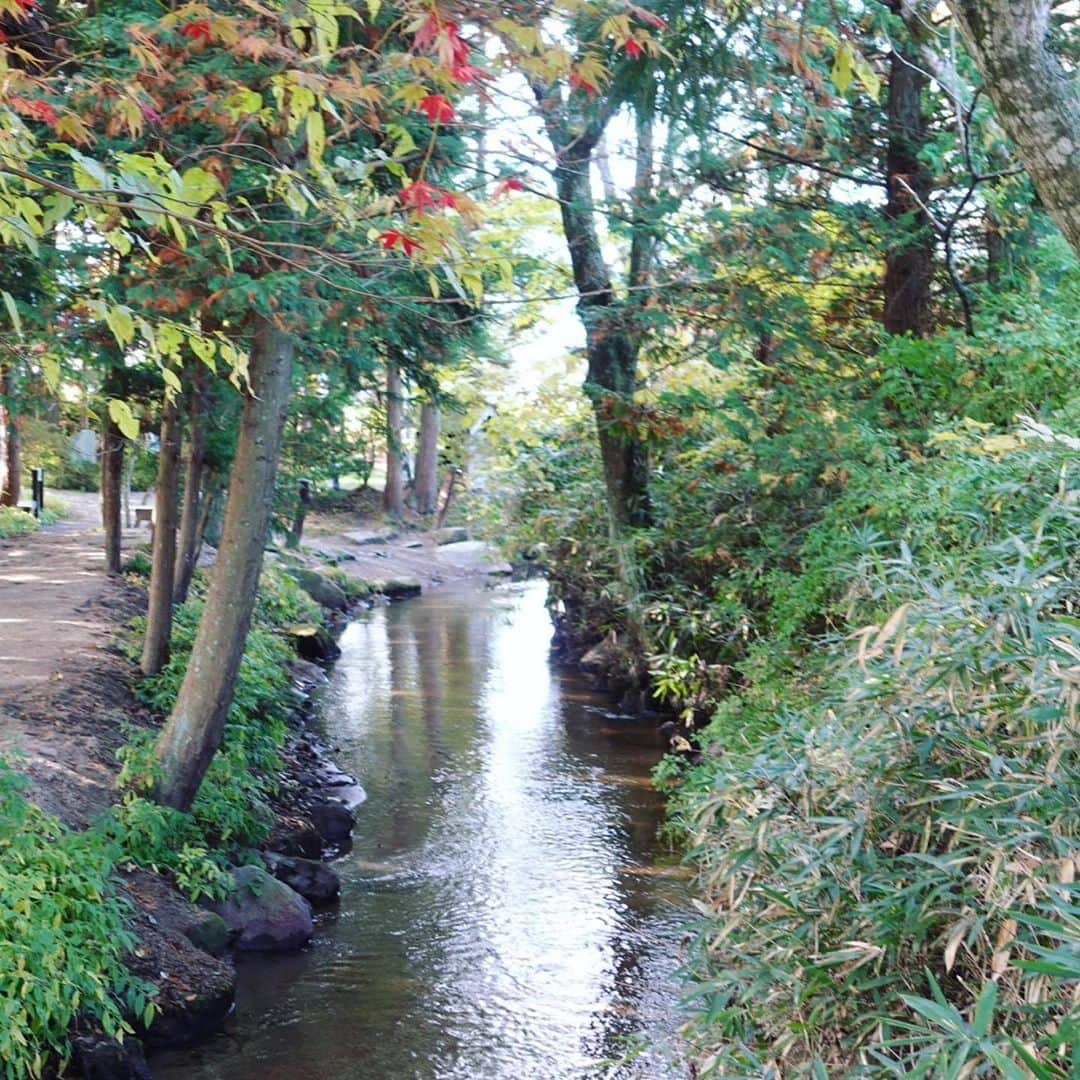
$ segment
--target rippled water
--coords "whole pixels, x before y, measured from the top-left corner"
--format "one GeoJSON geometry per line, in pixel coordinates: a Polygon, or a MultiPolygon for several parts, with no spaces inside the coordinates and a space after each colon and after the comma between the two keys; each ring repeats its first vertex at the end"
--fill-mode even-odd
{"type": "Polygon", "coordinates": [[[312,946],[297,956],[246,959],[241,963],[237,1012],[229,1030],[202,1047],[156,1060],[154,1077],[233,1080],[410,1078],[429,1080],[568,1080],[585,1076],[660,1077],[685,1075],[674,1059],[678,988],[675,981],[688,894],[676,860],[660,852],[654,838],[662,807],[647,778],[660,750],[654,728],[608,713],[609,704],[579,679],[550,667],[542,584],[446,592],[368,612],[349,627],[321,707],[322,726],[341,766],[357,774],[366,790],[351,855],[335,864],[344,881],[339,909],[321,918],[312,946]],[[638,1054],[643,1035],[652,1047],[638,1054]]]}

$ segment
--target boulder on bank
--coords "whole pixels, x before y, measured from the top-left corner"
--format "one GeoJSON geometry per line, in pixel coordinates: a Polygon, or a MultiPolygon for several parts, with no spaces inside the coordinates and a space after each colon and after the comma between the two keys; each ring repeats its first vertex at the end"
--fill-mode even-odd
{"type": "Polygon", "coordinates": [[[619,656],[619,647],[607,638],[596,644],[580,657],[578,665],[582,670],[596,674],[608,674],[617,664],[619,656]]]}
{"type": "Polygon", "coordinates": [[[297,567],[288,569],[288,572],[302,589],[317,603],[324,607],[339,611],[345,611],[348,607],[348,599],[344,591],[334,582],[324,575],[308,568],[297,567]]]}
{"type": "Polygon", "coordinates": [[[314,929],[310,907],[303,897],[258,866],[249,865],[237,868],[233,873],[234,887],[230,896],[212,906],[235,935],[235,947],[241,951],[291,951],[301,948],[310,938],[314,929]]]}
{"type": "Polygon", "coordinates": [[[316,829],[326,844],[341,849],[347,849],[351,844],[352,831],[355,824],[355,817],[349,808],[340,801],[329,799],[311,804],[308,813],[316,829]]]}
{"type": "Polygon", "coordinates": [[[78,1036],[72,1043],[73,1062],[83,1080],[151,1080],[151,1074],[144,1055],[142,1046],[138,1039],[128,1037],[122,1045],[115,1040],[101,1036],[78,1036]]]}
{"type": "Polygon", "coordinates": [[[275,852],[265,852],[264,857],[270,872],[278,879],[313,904],[326,904],[336,899],[340,891],[340,880],[337,874],[323,863],[316,860],[282,854],[275,852]]]}
{"type": "Polygon", "coordinates": [[[393,579],[377,583],[373,583],[377,592],[390,599],[401,599],[419,596],[422,592],[422,586],[418,581],[406,579],[393,579]]]}
{"type": "Polygon", "coordinates": [[[446,527],[435,530],[434,534],[436,544],[440,546],[464,542],[469,540],[468,530],[462,527],[446,527]]]}
{"type": "Polygon", "coordinates": [[[213,956],[221,956],[227,951],[230,935],[229,928],[221,916],[211,911],[200,911],[190,924],[183,929],[183,933],[192,944],[213,956]]]}
{"type": "Polygon", "coordinates": [[[330,633],[324,627],[314,624],[299,624],[285,628],[292,640],[295,648],[301,659],[309,662],[328,661],[336,659],[341,655],[341,650],[330,633]]]}

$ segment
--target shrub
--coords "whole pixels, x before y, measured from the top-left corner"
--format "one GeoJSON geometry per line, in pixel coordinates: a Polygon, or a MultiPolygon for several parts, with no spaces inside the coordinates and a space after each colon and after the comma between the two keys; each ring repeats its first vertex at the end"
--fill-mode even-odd
{"type": "Polygon", "coordinates": [[[49,1052],[64,1058],[69,1027],[80,1014],[94,1017],[108,1035],[121,1038],[132,1029],[123,1018],[125,1013],[150,1021],[153,1015],[152,988],[128,975],[122,959],[135,942],[126,925],[127,905],[116,892],[110,877],[116,851],[103,829],[72,832],[23,798],[24,780],[0,762],[0,1069],[7,1080],[40,1076],[49,1052]]]}
{"type": "Polygon", "coordinates": [[[691,836],[707,899],[694,972],[705,1074],[757,1076],[768,1068],[814,1076],[977,1075],[1060,1077],[1073,1074],[1080,1023],[1073,996],[1080,977],[1080,912],[1075,885],[1080,797],[1077,721],[1080,620],[1073,616],[1080,559],[1080,475],[1073,450],[1030,446],[997,458],[967,453],[878,487],[882,510],[906,505],[911,516],[892,522],[891,543],[851,530],[846,561],[836,573],[848,583],[849,615],[865,619],[850,666],[831,664],[813,689],[797,685],[756,740],[740,737],[737,713],[724,710],[704,735],[706,757],[677,799],[677,815],[691,836]]]}
{"type": "Polygon", "coordinates": [[[40,522],[31,515],[21,510],[10,507],[0,507],[0,539],[14,538],[27,535],[40,528],[40,522]]]}

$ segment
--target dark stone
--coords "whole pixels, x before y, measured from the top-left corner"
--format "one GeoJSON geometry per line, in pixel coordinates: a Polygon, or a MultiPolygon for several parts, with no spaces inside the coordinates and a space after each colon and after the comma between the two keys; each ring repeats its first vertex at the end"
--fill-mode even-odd
{"type": "Polygon", "coordinates": [[[419,582],[406,580],[395,580],[384,581],[379,587],[379,593],[390,599],[401,599],[419,596],[422,592],[422,587],[419,582]]]}
{"type": "Polygon", "coordinates": [[[264,858],[270,871],[274,876],[310,902],[322,904],[329,903],[337,898],[340,892],[340,880],[337,874],[323,863],[315,860],[286,855],[274,852],[266,852],[264,858]]]}
{"type": "Polygon", "coordinates": [[[331,634],[323,627],[317,627],[314,632],[296,633],[291,635],[298,654],[304,660],[313,662],[334,660],[341,656],[341,651],[331,634]]]}
{"type": "Polygon", "coordinates": [[[230,933],[229,928],[219,914],[209,911],[202,911],[195,922],[184,928],[184,934],[192,944],[213,956],[222,956],[228,948],[230,933]]]}
{"type": "Polygon", "coordinates": [[[285,854],[310,858],[316,858],[322,853],[323,839],[315,829],[311,828],[299,828],[288,831],[272,838],[271,843],[275,849],[285,854]]]}
{"type": "Polygon", "coordinates": [[[291,568],[288,572],[302,589],[317,603],[324,607],[344,612],[348,606],[348,599],[344,591],[333,581],[316,571],[305,568],[291,568]]]}
{"type": "Polygon", "coordinates": [[[209,991],[188,996],[181,1002],[167,1003],[155,1017],[149,1029],[141,1033],[146,1045],[154,1049],[180,1048],[198,1043],[219,1030],[233,1008],[235,988],[234,981],[216,987],[209,991]]]}
{"type": "Polygon", "coordinates": [[[310,938],[314,929],[309,904],[300,895],[258,866],[247,865],[233,870],[234,890],[224,901],[217,902],[213,907],[236,936],[235,947],[242,951],[291,951],[301,948],[310,938]]]}
{"type": "Polygon", "coordinates": [[[72,1044],[74,1062],[84,1080],[151,1080],[151,1074],[145,1059],[142,1046],[138,1039],[129,1036],[123,1044],[104,1037],[88,1035],[75,1038],[72,1044]]]}
{"type": "Polygon", "coordinates": [[[327,844],[340,847],[349,845],[355,821],[354,814],[343,804],[332,799],[312,804],[309,814],[318,833],[327,844]]]}

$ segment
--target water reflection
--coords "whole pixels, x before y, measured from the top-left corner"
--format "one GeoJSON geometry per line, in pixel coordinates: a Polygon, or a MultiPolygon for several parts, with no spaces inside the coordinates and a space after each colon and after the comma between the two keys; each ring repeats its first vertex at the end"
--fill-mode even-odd
{"type": "Polygon", "coordinates": [[[673,982],[686,897],[684,877],[654,849],[660,803],[645,781],[659,750],[653,731],[604,713],[605,703],[574,678],[554,672],[546,661],[550,630],[539,584],[444,593],[371,612],[350,626],[321,711],[341,765],[357,773],[367,791],[351,855],[336,865],[343,878],[341,910],[322,921],[314,945],[298,957],[244,961],[233,1030],[198,1050],[159,1059],[154,1076],[196,1078],[405,1078],[449,1080],[566,1080],[592,1074],[648,1078],[679,1074],[661,1049],[620,1068],[602,1063],[624,1055],[631,1039],[645,1032],[665,1043],[677,1024],[673,982]]]}

